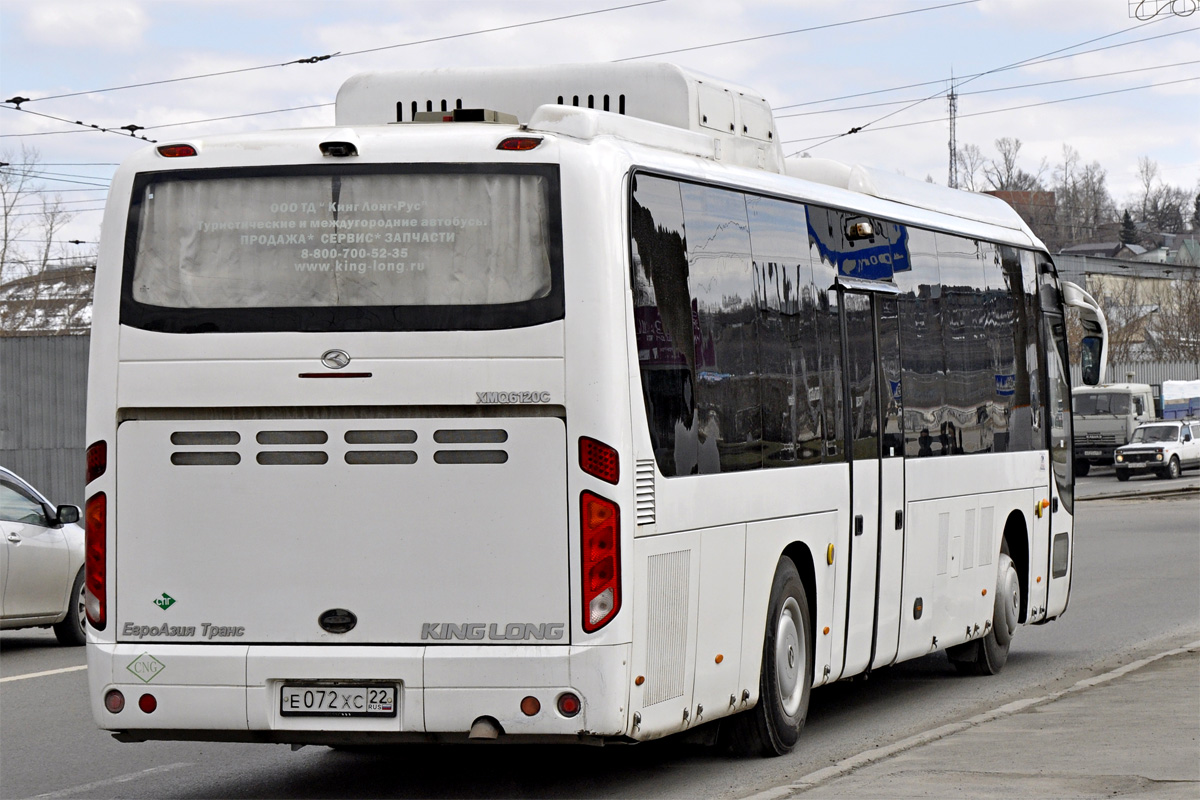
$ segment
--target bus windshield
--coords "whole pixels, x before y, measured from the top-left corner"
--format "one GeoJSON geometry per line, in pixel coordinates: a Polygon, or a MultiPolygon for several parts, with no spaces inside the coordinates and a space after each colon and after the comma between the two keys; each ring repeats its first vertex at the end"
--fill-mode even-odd
{"type": "Polygon", "coordinates": [[[432,169],[398,171],[350,169],[277,168],[270,173],[229,170],[143,175],[135,189],[126,256],[123,322],[155,330],[306,330],[328,321],[327,329],[345,328],[356,317],[368,329],[434,329],[474,327],[471,313],[447,314],[446,309],[490,308],[493,320],[500,306],[519,312],[491,328],[534,323],[554,317],[555,273],[560,271],[556,175],[548,168],[520,170],[508,167],[431,165],[432,169]],[[353,313],[315,315],[307,327],[296,309],[353,309],[353,313]],[[290,314],[262,314],[269,309],[290,309],[290,314]]]}

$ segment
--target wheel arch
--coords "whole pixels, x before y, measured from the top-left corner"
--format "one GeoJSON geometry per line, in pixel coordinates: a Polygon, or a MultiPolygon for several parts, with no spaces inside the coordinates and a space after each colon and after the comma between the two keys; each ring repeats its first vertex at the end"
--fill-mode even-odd
{"type": "Polygon", "coordinates": [[[1007,518],[1002,536],[1007,545],[1009,555],[1016,569],[1020,585],[1020,596],[1021,604],[1019,620],[1022,624],[1028,620],[1030,560],[1030,528],[1023,514],[1017,510],[1013,510],[1007,518]]]}
{"type": "Polygon", "coordinates": [[[810,650],[814,655],[812,666],[815,675],[810,675],[810,680],[815,679],[816,664],[815,653],[817,618],[818,620],[818,598],[814,560],[812,552],[804,542],[796,541],[788,545],[780,556],[790,558],[797,570],[808,601],[810,625],[809,636],[809,643],[810,650]]]}

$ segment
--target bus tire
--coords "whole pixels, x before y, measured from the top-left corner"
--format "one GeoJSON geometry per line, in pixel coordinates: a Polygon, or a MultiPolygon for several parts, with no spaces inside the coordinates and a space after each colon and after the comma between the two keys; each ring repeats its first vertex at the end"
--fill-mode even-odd
{"type": "Polygon", "coordinates": [[[1015,567],[1008,553],[1007,542],[1003,542],[999,557],[992,623],[987,633],[983,637],[947,649],[947,656],[961,675],[997,675],[1006,663],[1012,639],[1019,624],[1020,610],[1020,583],[1015,567]]]}
{"type": "Polygon", "coordinates": [[[779,756],[790,752],[796,745],[807,714],[811,689],[813,661],[810,608],[802,581],[792,560],[786,556],[781,558],[773,580],[765,633],[758,702],[754,708],[734,716],[723,726],[728,746],[737,755],[779,756]]]}

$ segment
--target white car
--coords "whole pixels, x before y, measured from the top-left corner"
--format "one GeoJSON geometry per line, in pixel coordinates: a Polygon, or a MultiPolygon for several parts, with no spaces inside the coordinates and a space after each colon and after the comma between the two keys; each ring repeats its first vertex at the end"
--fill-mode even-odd
{"type": "Polygon", "coordinates": [[[1155,472],[1161,478],[1176,479],[1184,468],[1200,467],[1200,422],[1183,420],[1164,420],[1140,425],[1134,430],[1129,443],[1115,450],[1114,465],[1118,480],[1126,481],[1133,475],[1155,472]]]}
{"type": "Polygon", "coordinates": [[[78,523],[81,509],[72,505],[54,506],[39,492],[9,470],[0,467],[0,570],[0,629],[52,626],[59,642],[71,646],[83,645],[86,639],[83,591],[84,575],[84,530],[78,523]]]}

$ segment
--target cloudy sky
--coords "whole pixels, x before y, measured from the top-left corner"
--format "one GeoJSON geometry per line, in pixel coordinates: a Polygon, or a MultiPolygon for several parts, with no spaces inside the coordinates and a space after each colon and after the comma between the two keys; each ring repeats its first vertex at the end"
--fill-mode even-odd
{"type": "Polygon", "coordinates": [[[4,161],[21,162],[21,146],[37,148],[47,183],[77,215],[63,237],[95,242],[108,179],[117,162],[147,142],[72,125],[143,126],[142,135],[163,142],[211,133],[332,124],[335,91],[347,77],[362,70],[603,62],[629,59],[671,61],[757,89],[773,105],[785,150],[879,167],[945,184],[948,158],[947,92],[952,74],[958,81],[958,142],[975,144],[990,158],[997,138],[1021,139],[1020,167],[1051,179],[1066,145],[1107,170],[1110,191],[1120,205],[1137,195],[1139,157],[1153,159],[1162,181],[1200,192],[1200,18],[1196,0],[852,0],[525,0],[519,3],[465,0],[0,0],[0,98],[29,97],[18,112],[11,103],[0,105],[0,149],[4,161]],[[286,63],[338,53],[316,63],[286,63]],[[863,132],[829,140],[859,125],[863,132]],[[236,70],[232,74],[177,80],[236,70]]]}

